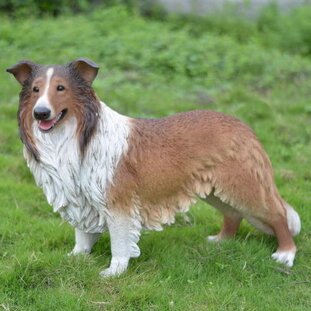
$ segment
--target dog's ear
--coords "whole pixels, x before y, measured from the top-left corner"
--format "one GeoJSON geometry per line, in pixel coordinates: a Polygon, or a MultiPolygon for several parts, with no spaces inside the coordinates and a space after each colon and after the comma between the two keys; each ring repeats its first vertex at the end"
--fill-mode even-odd
{"type": "Polygon", "coordinates": [[[33,71],[37,69],[40,66],[30,61],[24,60],[23,60],[14,65],[6,70],[8,72],[14,75],[14,76],[18,82],[22,85],[23,85],[26,80],[31,76],[33,71]]]}
{"type": "Polygon", "coordinates": [[[99,66],[94,62],[88,59],[84,58],[80,58],[70,63],[69,66],[74,68],[83,79],[84,79],[90,86],[97,75],[99,68],[99,66]]]}

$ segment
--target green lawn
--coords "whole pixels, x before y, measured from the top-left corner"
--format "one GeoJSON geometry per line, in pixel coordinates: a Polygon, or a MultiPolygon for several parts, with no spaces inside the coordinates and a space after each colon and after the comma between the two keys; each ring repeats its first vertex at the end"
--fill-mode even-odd
{"type": "Polygon", "coordinates": [[[213,29],[200,29],[199,35],[194,35],[190,22],[179,27],[175,21],[145,20],[118,7],[97,11],[88,16],[64,17],[56,19],[34,19],[12,20],[1,17],[0,36],[0,274],[0,309],[7,310],[245,310],[311,310],[311,118],[311,59],[294,52],[289,54],[279,46],[266,45],[254,35],[242,42],[229,32],[220,34],[213,29]],[[222,218],[212,207],[199,203],[184,217],[178,217],[177,223],[161,232],[144,231],[139,244],[143,255],[131,261],[129,271],[120,277],[113,279],[101,279],[98,274],[109,263],[110,255],[109,237],[105,233],[90,256],[73,258],[66,255],[74,246],[74,232],[48,205],[40,189],[36,187],[22,156],[22,146],[19,140],[16,117],[19,87],[14,79],[4,70],[22,58],[42,63],[65,63],[81,56],[88,57],[100,65],[101,69],[94,86],[100,98],[114,109],[127,115],[157,117],[193,109],[212,109],[233,115],[241,119],[253,128],[269,154],[275,170],[276,181],[282,196],[296,208],[302,218],[302,232],[296,239],[298,250],[295,266],[290,270],[275,263],[270,257],[276,246],[276,241],[243,222],[236,240],[225,242],[219,245],[207,244],[205,236],[218,232],[222,218]]]}

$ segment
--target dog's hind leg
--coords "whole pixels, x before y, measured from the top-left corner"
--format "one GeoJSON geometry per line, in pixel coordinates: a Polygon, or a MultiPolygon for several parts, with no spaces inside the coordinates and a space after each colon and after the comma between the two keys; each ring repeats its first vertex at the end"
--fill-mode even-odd
{"type": "Polygon", "coordinates": [[[93,246],[99,238],[101,235],[101,233],[87,233],[75,228],[75,244],[74,248],[68,255],[88,254],[91,252],[93,246]]]}
{"type": "Polygon", "coordinates": [[[282,263],[290,267],[294,265],[293,264],[295,257],[296,251],[296,247],[292,237],[292,235],[289,229],[286,218],[281,218],[276,221],[275,221],[270,225],[272,226],[278,241],[278,248],[276,252],[272,254],[272,258],[277,261],[277,262],[282,263]]]}
{"type": "Polygon", "coordinates": [[[222,240],[234,237],[239,228],[241,222],[243,217],[242,217],[240,213],[227,204],[222,202],[222,201],[213,195],[210,195],[204,199],[205,201],[220,211],[223,215],[223,223],[222,228],[218,234],[214,235],[208,236],[208,241],[213,242],[218,242],[222,240]]]}
{"type": "MultiPolygon", "coordinates": [[[[266,205],[270,207],[256,216],[258,217],[253,217],[247,216],[246,219],[257,228],[265,233],[275,235],[278,243],[278,248],[276,252],[272,254],[272,258],[278,262],[286,265],[290,267],[293,266],[296,252],[296,247],[292,237],[300,232],[300,220],[298,214],[286,203],[279,199],[278,195],[271,196],[270,199],[266,200],[266,205]]],[[[269,198],[269,194],[265,197],[269,198]]]]}
{"type": "Polygon", "coordinates": [[[130,258],[137,257],[140,255],[140,250],[137,244],[139,240],[140,236],[141,224],[140,219],[138,215],[130,215],[125,212],[110,210],[110,214],[107,220],[108,227],[110,235],[111,250],[112,256],[111,262],[109,267],[101,272],[100,271],[100,275],[106,277],[117,276],[126,271],[128,264],[130,258]]]}
{"type": "Polygon", "coordinates": [[[234,237],[238,229],[242,219],[239,215],[235,215],[228,213],[224,215],[223,225],[221,231],[216,235],[212,235],[208,236],[208,241],[213,242],[218,242],[222,240],[234,237]]]}

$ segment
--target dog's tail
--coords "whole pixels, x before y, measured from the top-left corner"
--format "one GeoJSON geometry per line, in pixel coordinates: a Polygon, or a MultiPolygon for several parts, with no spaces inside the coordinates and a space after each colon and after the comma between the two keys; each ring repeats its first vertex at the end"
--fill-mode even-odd
{"type": "Polygon", "coordinates": [[[289,229],[290,232],[292,236],[295,236],[299,234],[301,229],[301,223],[300,218],[298,214],[294,209],[294,208],[284,201],[284,205],[286,209],[287,213],[287,221],[289,229]]]}

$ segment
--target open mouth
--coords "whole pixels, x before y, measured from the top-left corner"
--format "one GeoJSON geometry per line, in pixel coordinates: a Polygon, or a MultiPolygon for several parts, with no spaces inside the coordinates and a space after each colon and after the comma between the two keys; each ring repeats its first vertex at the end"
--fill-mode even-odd
{"type": "Polygon", "coordinates": [[[51,130],[63,119],[67,112],[67,109],[64,109],[54,118],[50,120],[40,120],[38,121],[38,125],[39,129],[43,132],[48,132],[51,130]]]}

